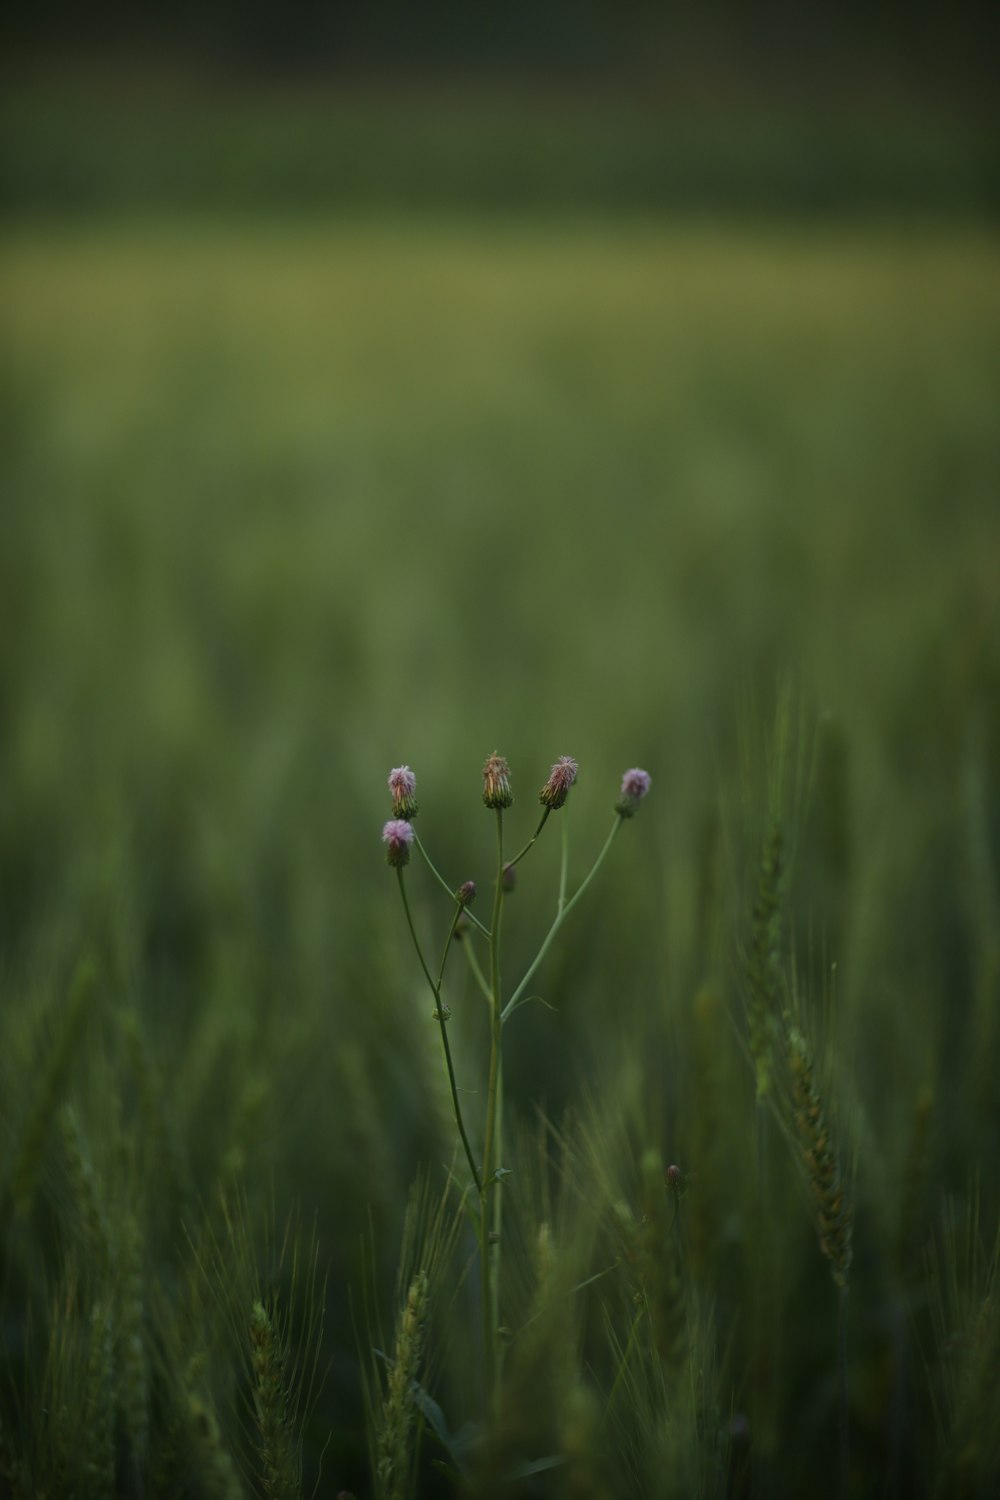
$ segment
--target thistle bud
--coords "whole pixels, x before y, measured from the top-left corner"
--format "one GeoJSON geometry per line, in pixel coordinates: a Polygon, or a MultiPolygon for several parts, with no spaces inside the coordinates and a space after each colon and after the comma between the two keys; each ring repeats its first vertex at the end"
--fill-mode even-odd
{"type": "Polygon", "coordinates": [[[676,1164],[672,1164],[667,1167],[664,1175],[667,1188],[675,1194],[679,1194],[683,1185],[683,1175],[680,1168],[676,1164]]]}
{"type": "Polygon", "coordinates": [[[410,848],[414,835],[411,824],[405,820],[395,819],[385,822],[382,833],[382,839],[386,846],[386,856],[388,864],[394,868],[401,868],[409,862],[410,848]]]}
{"type": "Polygon", "coordinates": [[[409,767],[405,765],[391,770],[388,777],[388,784],[392,797],[393,818],[410,821],[417,814],[418,806],[415,795],[416,780],[415,775],[409,767]]]}
{"type": "Polygon", "coordinates": [[[553,765],[548,779],[539,794],[540,802],[551,810],[558,810],[565,804],[570,789],[576,780],[578,772],[577,762],[569,756],[563,756],[553,765]]]}
{"type": "Polygon", "coordinates": [[[615,811],[623,817],[633,817],[639,803],[649,792],[651,785],[651,778],[647,772],[638,768],[627,770],[623,777],[619,801],[615,805],[615,811]]]}
{"type": "Polygon", "coordinates": [[[497,809],[509,808],[514,800],[510,784],[510,774],[508,762],[495,751],[485,763],[483,770],[483,801],[487,807],[497,809]]]}
{"type": "Polygon", "coordinates": [[[466,880],[458,889],[455,893],[455,898],[459,905],[464,908],[472,903],[476,895],[476,888],[475,883],[471,880],[466,880]]]}

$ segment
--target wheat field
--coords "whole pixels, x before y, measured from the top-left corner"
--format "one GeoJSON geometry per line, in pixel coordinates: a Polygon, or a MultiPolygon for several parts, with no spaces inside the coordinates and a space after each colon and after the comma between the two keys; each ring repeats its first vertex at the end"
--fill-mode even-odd
{"type": "MultiPolygon", "coordinates": [[[[0,245],[7,458],[0,571],[0,1493],[16,1496],[542,1496],[987,1495],[1000,1475],[997,1286],[1000,1019],[1000,280],[994,236],[975,229],[350,220],[265,224],[155,218],[8,226],[0,245]],[[646,767],[653,787],[546,953],[504,1035],[502,1230],[494,1325],[483,1332],[482,1240],[431,1004],[380,839],[392,766],[417,771],[420,836],[449,885],[475,880],[477,916],[489,926],[496,856],[480,768],[495,749],[510,761],[510,847],[531,837],[550,764],[571,754],[580,777],[504,898],[504,996],[532,961],[557,906],[564,828],[571,890],[601,849],[625,767],[646,767]],[[497,1376],[484,1397],[484,1338],[497,1376]]],[[[473,1159],[480,1160],[491,1030],[465,930],[441,989],[473,1159]]],[[[417,858],[405,872],[415,930],[435,958],[450,929],[450,901],[417,858]]]]}

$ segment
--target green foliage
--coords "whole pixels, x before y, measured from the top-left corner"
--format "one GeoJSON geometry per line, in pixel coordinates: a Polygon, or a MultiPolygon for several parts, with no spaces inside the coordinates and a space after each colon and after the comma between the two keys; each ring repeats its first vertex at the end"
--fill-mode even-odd
{"type": "MultiPolygon", "coordinates": [[[[787,85],[801,63],[768,59],[775,76],[762,106],[757,67],[746,91],[716,54],[687,71],[679,60],[677,27],[670,27],[659,62],[642,59],[651,74],[558,87],[548,74],[528,81],[519,55],[515,70],[476,82],[439,74],[373,79],[345,88],[343,76],[300,78],[294,91],[279,77],[223,82],[181,64],[157,73],[114,57],[95,67],[22,67],[6,79],[0,118],[7,146],[0,169],[5,202],[18,211],[66,218],[193,211],[226,218],[266,213],[291,220],[329,214],[526,214],[553,220],[657,213],[738,214],[812,222],[848,217],[882,221],[888,216],[925,221],[956,213],[973,222],[996,223],[998,149],[988,122],[988,80],[981,99],[934,101],[925,85],[892,100],[865,75],[861,91],[851,92],[841,64],[830,62],[840,105],[817,103],[806,80],[787,85]]],[[[564,42],[579,26],[578,4],[571,24],[560,28],[559,66],[565,65],[564,42]]],[[[940,88],[940,48],[928,79],[940,88]]],[[[898,73],[898,41],[892,37],[892,69],[898,73]]],[[[730,63],[748,68],[742,45],[730,63]]]]}
{"type": "MultiPolygon", "coordinates": [[[[1000,291],[993,243],[975,237],[598,229],[320,226],[239,230],[175,225],[9,230],[1,248],[8,457],[0,588],[0,1257],[0,1484],[16,1495],[372,1495],[390,1452],[388,1493],[597,1497],[837,1492],[842,1362],[850,1422],[849,1480],[858,1496],[989,1493],[996,1476],[997,976],[1000,717],[996,523],[1000,291]],[[387,768],[406,760],[420,773],[419,831],[449,883],[489,886],[494,849],[478,768],[496,743],[511,761],[518,836],[538,822],[520,799],[565,751],[581,763],[571,800],[570,891],[601,845],[624,765],[648,766],[655,788],[552,945],[504,1030],[502,1392],[493,1430],[484,1428],[477,1229],[431,1002],[379,844],[387,768]],[[850,1190],[852,1253],[844,1362],[822,1234],[843,1260],[845,1221],[817,1214],[816,1187],[850,1190]],[[770,1081],[759,1102],[750,998],[766,984],[770,1081]],[[834,1149],[804,1172],[802,1130],[834,1149]]],[[[504,973],[509,987],[530,965],[553,919],[560,849],[545,835],[504,900],[504,973]]],[[[462,1111],[478,1122],[490,1037],[481,986],[456,950],[442,992],[462,1111]]],[[[446,932],[453,904],[414,858],[406,879],[417,931],[446,932]]]]}

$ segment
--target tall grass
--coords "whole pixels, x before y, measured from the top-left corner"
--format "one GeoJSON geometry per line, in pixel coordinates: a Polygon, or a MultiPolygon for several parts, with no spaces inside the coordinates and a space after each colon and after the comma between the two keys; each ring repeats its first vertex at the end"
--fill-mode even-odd
{"type": "Polygon", "coordinates": [[[262,233],[137,225],[7,232],[2,255],[10,481],[0,562],[0,1328],[0,1487],[14,1495],[513,1495],[986,1494],[996,1482],[997,924],[1000,686],[995,565],[1000,284],[987,238],[599,229],[324,228],[262,233]],[[497,817],[482,807],[481,758],[500,742],[514,777],[503,864],[538,827],[529,807],[556,750],[572,747],[582,771],[502,895],[502,1059],[496,1061],[489,1215],[500,1262],[482,1279],[484,1160],[496,987],[487,940],[455,919],[454,890],[471,878],[481,894],[465,914],[491,928],[497,817]],[[421,770],[419,833],[448,890],[413,856],[403,875],[429,985],[379,846],[387,768],[406,759],[421,770]],[[560,890],[571,897],[600,847],[621,767],[640,762],[656,789],[551,941],[560,890]],[[844,1343],[831,1270],[850,1279],[844,1343]]]}

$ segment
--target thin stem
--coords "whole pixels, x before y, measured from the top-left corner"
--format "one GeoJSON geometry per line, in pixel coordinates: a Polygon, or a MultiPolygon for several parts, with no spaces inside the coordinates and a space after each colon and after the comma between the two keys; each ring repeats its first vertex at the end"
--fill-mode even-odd
{"type": "Polygon", "coordinates": [[[500,1021],[506,1021],[518,1003],[532,977],[543,960],[560,927],[590,884],[604,860],[623,820],[621,815],[616,815],[615,821],[607,838],[592,868],[570,900],[558,910],[552,925],[539,950],[502,1012],[500,1021]]]}
{"type": "Polygon", "coordinates": [[[530,850],[543,829],[552,809],[546,806],[536,831],[516,856],[508,862],[508,868],[512,868],[517,865],[520,861],[530,850]]]}
{"type": "Polygon", "coordinates": [[[764,1099],[757,1098],[754,1109],[757,1204],[755,1235],[755,1269],[752,1326],[753,1370],[753,1397],[752,1422],[758,1433],[758,1443],[751,1446],[751,1495],[756,1497],[771,1495],[773,1483],[771,1438],[773,1434],[774,1402],[772,1371],[774,1346],[773,1329],[776,1296],[772,1247],[772,1222],[769,1208],[768,1129],[769,1116],[764,1099]]]}
{"type": "Polygon", "coordinates": [[[488,1002],[492,999],[489,983],[484,974],[474,949],[471,944],[463,943],[463,947],[467,961],[478,986],[488,1002]]]}
{"type": "MultiPolygon", "coordinates": [[[[504,1194],[501,1183],[495,1179],[493,1189],[491,1234],[489,1238],[489,1249],[493,1259],[491,1271],[492,1310],[492,1324],[497,1337],[500,1326],[500,1289],[504,1194]]],[[[498,1168],[502,1164],[504,1113],[504,1062],[501,1048],[499,1054],[496,1104],[495,1157],[498,1168]]],[[[498,1343],[495,1348],[496,1370],[496,1382],[495,1399],[499,1399],[500,1381],[504,1348],[498,1343]]]]}
{"type": "Polygon", "coordinates": [[[492,1221],[490,1193],[496,1186],[495,1172],[498,1148],[498,1106],[501,1065],[502,1018],[501,1011],[500,944],[504,892],[503,809],[497,807],[497,864],[490,946],[491,1040],[481,1194],[482,1242],[482,1303],[484,1354],[489,1406],[493,1410],[499,1386],[496,1338],[499,1275],[500,1271],[499,1239],[491,1240],[490,1226],[492,1221]]]}
{"type": "MultiPolygon", "coordinates": [[[[439,884],[457,904],[457,898],[455,889],[451,887],[432,862],[418,835],[413,827],[414,842],[418,850],[432,874],[439,884]]],[[[484,936],[489,937],[489,929],[471,912],[466,908],[466,914],[471,924],[477,928],[484,936]]]]}
{"type": "Polygon", "coordinates": [[[609,1395],[605,1404],[605,1409],[602,1425],[607,1422],[610,1416],[618,1389],[624,1377],[631,1353],[645,1309],[641,1305],[635,1315],[627,1342],[609,1395]]]}
{"type": "MultiPolygon", "coordinates": [[[[441,1001],[440,992],[448,950],[447,945],[443,954],[437,985],[432,979],[423,954],[415,928],[406,893],[402,866],[397,871],[400,891],[407,920],[420,963],[435,1000],[435,1016],[439,1024],[455,1118],[477,1193],[482,1195],[482,1184],[464,1125],[444,1011],[441,1001]]],[[[460,909],[458,909],[447,941],[451,942],[460,909]]]]}
{"type": "Polygon", "coordinates": [[[459,905],[455,911],[442,953],[439,969],[436,991],[439,996],[443,982],[445,970],[458,923],[462,915],[463,908],[459,905]]]}
{"type": "MultiPolygon", "coordinates": [[[[560,1302],[569,1299],[581,1291],[619,1269],[621,1262],[617,1259],[612,1265],[594,1274],[562,1292],[558,1296],[555,1300],[560,1302]]],[[[548,1311],[548,1303],[526,1319],[510,1337],[512,1341],[518,1339],[527,1327],[533,1324],[548,1311]]],[[[607,1404],[609,1406],[614,1393],[613,1390],[607,1404]]]]}
{"type": "Polygon", "coordinates": [[[848,1288],[846,1284],[839,1288],[838,1303],[838,1375],[839,1397],[839,1431],[841,1474],[841,1494],[846,1498],[850,1491],[850,1445],[847,1354],[848,1288]]]}
{"type": "Polygon", "coordinates": [[[559,885],[557,908],[557,914],[561,914],[565,905],[568,868],[569,839],[568,834],[569,828],[567,816],[564,814],[561,825],[561,851],[559,885]]]}
{"type": "Polygon", "coordinates": [[[438,995],[438,988],[435,984],[425,960],[419,939],[417,935],[406,893],[402,867],[397,867],[397,875],[400,892],[410,933],[424,974],[437,1001],[438,995]]]}

